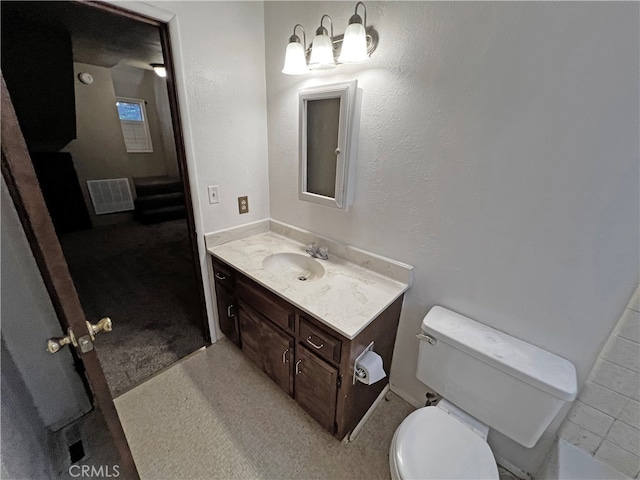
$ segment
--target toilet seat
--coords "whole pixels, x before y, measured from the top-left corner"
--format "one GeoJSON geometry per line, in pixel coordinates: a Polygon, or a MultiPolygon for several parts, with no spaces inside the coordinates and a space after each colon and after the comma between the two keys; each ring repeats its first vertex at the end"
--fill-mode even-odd
{"type": "Polygon", "coordinates": [[[461,422],[437,407],[425,407],[412,412],[399,426],[394,436],[390,451],[391,474],[394,479],[490,479],[495,480],[499,478],[497,466],[490,448],[486,441],[461,422]]]}

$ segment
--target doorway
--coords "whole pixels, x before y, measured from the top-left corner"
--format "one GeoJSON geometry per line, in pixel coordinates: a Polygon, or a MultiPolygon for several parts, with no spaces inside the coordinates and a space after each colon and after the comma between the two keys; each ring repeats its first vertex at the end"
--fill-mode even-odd
{"type": "Polygon", "coordinates": [[[83,308],[91,321],[110,315],[114,330],[96,341],[96,350],[114,398],[210,341],[195,240],[195,232],[183,143],[179,124],[166,27],[153,21],[140,21],[111,7],[75,2],[2,2],[2,69],[52,219],[83,308]],[[132,120],[115,103],[138,104],[143,125],[126,123],[132,120]],[[166,65],[169,77],[157,77],[150,65],[166,65]],[[28,67],[47,75],[26,75],[28,67]]]}

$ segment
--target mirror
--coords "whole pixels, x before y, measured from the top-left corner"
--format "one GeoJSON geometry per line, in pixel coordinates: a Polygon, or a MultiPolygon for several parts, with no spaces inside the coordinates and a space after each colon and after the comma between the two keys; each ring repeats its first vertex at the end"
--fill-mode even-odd
{"type": "Polygon", "coordinates": [[[357,112],[358,99],[357,81],[301,89],[299,95],[299,147],[299,199],[346,210],[353,202],[353,182],[355,171],[359,116],[357,112]]]}

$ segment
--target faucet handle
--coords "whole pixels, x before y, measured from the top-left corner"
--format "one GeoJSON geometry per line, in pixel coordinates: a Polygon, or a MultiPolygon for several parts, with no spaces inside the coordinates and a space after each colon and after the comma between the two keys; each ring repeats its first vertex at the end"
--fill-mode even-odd
{"type": "Polygon", "coordinates": [[[323,246],[319,247],[319,256],[324,259],[327,259],[328,257],[328,247],[326,246],[323,246]]]}

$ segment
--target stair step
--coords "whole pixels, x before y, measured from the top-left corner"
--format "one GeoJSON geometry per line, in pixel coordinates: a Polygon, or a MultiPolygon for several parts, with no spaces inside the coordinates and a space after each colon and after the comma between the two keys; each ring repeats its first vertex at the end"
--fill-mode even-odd
{"type": "Polygon", "coordinates": [[[158,208],[143,210],[138,211],[136,214],[137,220],[145,224],[157,223],[184,218],[186,218],[186,208],[181,204],[180,206],[173,206],[158,208]]]}
{"type": "Polygon", "coordinates": [[[184,205],[184,196],[182,192],[171,192],[169,193],[164,193],[152,195],[139,196],[134,202],[136,210],[146,210],[171,206],[184,205]]]}
{"type": "Polygon", "coordinates": [[[134,178],[133,181],[135,190],[138,197],[165,193],[182,192],[182,183],[178,177],[160,176],[153,176],[151,177],[144,177],[134,178]]]}

